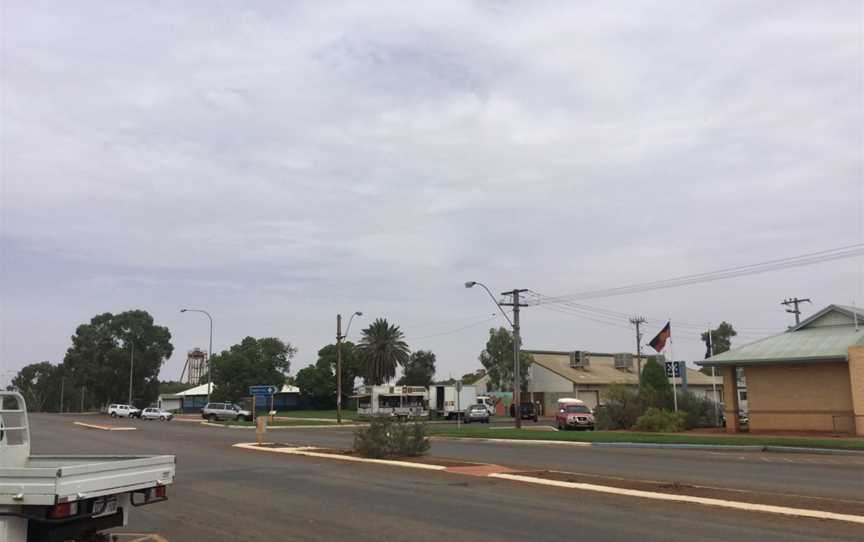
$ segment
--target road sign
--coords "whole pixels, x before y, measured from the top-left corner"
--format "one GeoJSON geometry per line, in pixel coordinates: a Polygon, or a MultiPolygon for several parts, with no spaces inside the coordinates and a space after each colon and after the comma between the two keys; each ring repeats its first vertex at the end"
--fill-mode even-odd
{"type": "Polygon", "coordinates": [[[276,386],[258,385],[260,386],[249,386],[249,394],[253,396],[270,395],[276,394],[278,390],[276,386]]]}
{"type": "Polygon", "coordinates": [[[675,377],[680,379],[683,368],[685,362],[679,362],[671,361],[665,363],[665,371],[667,378],[675,377]]]}

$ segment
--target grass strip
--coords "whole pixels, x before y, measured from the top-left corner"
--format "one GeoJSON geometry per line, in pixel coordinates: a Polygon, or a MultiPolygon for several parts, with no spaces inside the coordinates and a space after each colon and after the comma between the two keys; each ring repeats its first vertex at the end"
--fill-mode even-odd
{"type": "Polygon", "coordinates": [[[718,445],[778,446],[864,450],[864,438],[791,437],[769,436],[720,436],[689,434],[646,433],[622,431],[566,431],[552,432],[509,429],[467,428],[458,429],[451,427],[429,425],[428,429],[429,435],[471,439],[476,438],[558,441],[564,442],[619,443],[718,445]]]}

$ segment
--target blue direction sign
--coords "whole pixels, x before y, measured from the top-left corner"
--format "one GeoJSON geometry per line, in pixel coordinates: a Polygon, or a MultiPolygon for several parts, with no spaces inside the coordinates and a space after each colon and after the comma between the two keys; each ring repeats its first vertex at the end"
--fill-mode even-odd
{"type": "MultiPolygon", "coordinates": [[[[684,366],[686,362],[676,361],[665,362],[665,372],[667,377],[670,378],[674,377],[679,379],[682,375],[682,371],[685,371],[684,366]]],[[[686,377],[686,371],[685,373],[685,379],[686,377]]]]}
{"type": "Polygon", "coordinates": [[[271,386],[262,385],[258,386],[249,386],[249,394],[255,396],[268,395],[272,395],[276,394],[278,390],[276,386],[271,386]]]}

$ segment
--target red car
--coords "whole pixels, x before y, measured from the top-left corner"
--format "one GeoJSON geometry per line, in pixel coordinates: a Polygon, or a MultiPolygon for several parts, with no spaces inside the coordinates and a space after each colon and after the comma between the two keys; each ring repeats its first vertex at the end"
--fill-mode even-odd
{"type": "Polygon", "coordinates": [[[578,430],[586,429],[593,430],[595,425],[594,415],[591,410],[583,401],[576,399],[559,399],[556,417],[556,423],[559,430],[574,428],[578,430]]]}

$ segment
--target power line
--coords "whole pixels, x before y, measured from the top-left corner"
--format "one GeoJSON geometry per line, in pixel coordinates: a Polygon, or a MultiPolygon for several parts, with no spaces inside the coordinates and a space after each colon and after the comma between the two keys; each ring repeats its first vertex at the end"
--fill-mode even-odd
{"type": "Polygon", "coordinates": [[[627,330],[630,331],[630,327],[625,325],[606,320],[595,318],[580,312],[567,310],[560,307],[542,305],[537,308],[566,315],[574,316],[599,323],[609,326],[627,330]]]}
{"type": "Polygon", "coordinates": [[[497,318],[498,314],[492,314],[491,316],[479,321],[461,327],[438,333],[417,337],[411,337],[404,339],[407,341],[415,341],[423,339],[447,335],[453,334],[462,331],[472,328],[491,321],[497,318]]]}
{"type": "Polygon", "coordinates": [[[589,291],[573,294],[544,298],[534,303],[541,304],[608,297],[676,287],[768,272],[778,270],[812,265],[823,262],[864,255],[864,244],[859,243],[852,245],[752,264],[732,267],[714,271],[682,276],[612,288],[589,291]]]}
{"type": "MultiPolygon", "coordinates": [[[[561,306],[591,315],[596,317],[605,318],[619,322],[627,321],[632,317],[629,314],[609,309],[600,308],[568,301],[553,301],[548,303],[557,306],[561,306]]],[[[710,323],[706,322],[701,323],[681,321],[676,320],[676,327],[704,331],[710,327],[710,323]]],[[[753,332],[759,334],[767,332],[774,332],[779,331],[775,328],[739,327],[735,331],[748,332],[753,332]]],[[[651,324],[662,324],[666,322],[666,319],[653,317],[646,317],[645,322],[651,324]]],[[[531,291],[535,300],[540,301],[547,299],[552,299],[537,292],[531,291]]],[[[536,302],[534,306],[540,306],[536,302]]]]}

